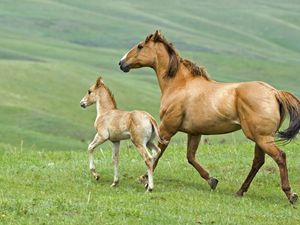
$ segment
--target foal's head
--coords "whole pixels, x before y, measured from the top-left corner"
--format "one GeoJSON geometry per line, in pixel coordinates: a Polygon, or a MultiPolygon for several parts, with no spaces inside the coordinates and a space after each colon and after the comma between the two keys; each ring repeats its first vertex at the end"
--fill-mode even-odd
{"type": "Polygon", "coordinates": [[[154,67],[157,60],[158,55],[161,54],[160,51],[161,49],[165,49],[169,56],[169,68],[167,73],[172,77],[177,69],[178,65],[178,58],[175,50],[172,44],[168,43],[164,37],[157,31],[155,33],[147,36],[145,40],[141,41],[125,54],[121,59],[119,63],[120,69],[124,72],[129,72],[130,69],[143,67],[154,67]]]}
{"type": "Polygon", "coordinates": [[[98,79],[97,77],[96,83],[89,88],[86,94],[82,99],[80,102],[80,106],[84,108],[85,108],[95,103],[99,97],[100,93],[99,93],[102,86],[104,86],[103,80],[100,76],[98,79]]]}

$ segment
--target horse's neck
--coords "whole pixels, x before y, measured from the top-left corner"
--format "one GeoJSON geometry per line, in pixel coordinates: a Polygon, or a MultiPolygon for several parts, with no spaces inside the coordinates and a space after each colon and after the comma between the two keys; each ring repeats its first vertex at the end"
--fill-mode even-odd
{"type": "MultiPolygon", "coordinates": [[[[153,68],[155,70],[156,74],[162,94],[163,96],[167,89],[172,90],[176,89],[176,87],[180,86],[192,80],[193,78],[192,72],[184,65],[180,58],[178,59],[179,63],[177,72],[176,73],[173,78],[166,77],[169,67],[169,57],[167,52],[163,53],[163,52],[158,55],[157,56],[157,60],[153,68]]],[[[209,80],[209,81],[205,78],[198,75],[198,79],[202,79],[203,81],[213,82],[213,80],[209,80]]]]}
{"type": "Polygon", "coordinates": [[[98,118],[103,114],[111,110],[116,109],[116,107],[111,95],[105,90],[106,91],[101,92],[101,93],[97,101],[96,100],[97,117],[98,118]]]}
{"type": "Polygon", "coordinates": [[[157,60],[153,68],[156,74],[159,84],[161,92],[162,94],[168,85],[169,81],[170,80],[166,77],[165,77],[167,72],[168,72],[169,57],[167,53],[165,55],[161,55],[163,54],[158,55],[157,60]]]}
{"type": "Polygon", "coordinates": [[[166,77],[166,75],[168,68],[168,63],[162,63],[156,68],[158,69],[154,69],[158,80],[162,95],[164,94],[167,89],[177,85],[180,83],[186,82],[188,78],[188,75],[186,74],[190,73],[179,63],[180,64],[177,72],[174,76],[173,78],[166,77]]]}

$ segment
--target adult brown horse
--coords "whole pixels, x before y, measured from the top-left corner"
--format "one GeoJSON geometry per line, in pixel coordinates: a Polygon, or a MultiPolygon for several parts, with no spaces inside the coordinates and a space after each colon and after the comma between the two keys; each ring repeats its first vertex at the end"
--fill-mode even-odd
{"type": "MultiPolygon", "coordinates": [[[[281,140],[289,141],[296,137],[300,129],[300,100],[290,93],[277,90],[268,84],[259,81],[235,83],[222,83],[209,79],[205,69],[196,65],[189,60],[181,58],[175,49],[157,30],[155,33],[148,36],[124,55],[119,64],[122,71],[127,72],[131,69],[143,67],[152,67],[156,73],[161,91],[160,117],[161,121],[159,129],[161,138],[168,142],[177,131],[188,133],[187,154],[188,161],[208,183],[212,189],[216,188],[218,180],[210,175],[196,160],[195,156],[201,135],[223,134],[242,129],[246,137],[255,142],[255,153],[251,170],[241,187],[236,194],[241,197],[248,189],[254,177],[265,161],[265,153],[272,157],[278,165],[280,173],[282,189],[291,203],[296,203],[298,196],[292,192],[289,184],[285,153],[276,146],[275,138],[276,132],[281,140]],[[288,112],[290,116],[289,126],[285,131],[277,132],[288,112]]],[[[168,144],[160,144],[161,152],[161,157],[168,144]]],[[[153,163],[155,168],[160,157],[153,163]]]]}

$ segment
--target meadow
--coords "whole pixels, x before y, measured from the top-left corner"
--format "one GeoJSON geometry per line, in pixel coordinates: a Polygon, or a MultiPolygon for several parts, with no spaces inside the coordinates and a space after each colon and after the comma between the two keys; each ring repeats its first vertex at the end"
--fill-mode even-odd
{"type": "MultiPolygon", "coordinates": [[[[150,2],[133,0],[128,1],[32,0],[18,1],[2,0],[0,4],[0,206],[0,224],[194,224],[300,224],[299,203],[291,207],[280,188],[278,168],[269,157],[244,198],[235,198],[234,194],[250,170],[253,154],[253,144],[245,139],[241,132],[224,135],[202,137],[207,140],[200,148],[198,155],[200,162],[221,181],[215,192],[210,191],[207,185],[187,162],[185,155],[185,134],[176,135],[162,159],[155,174],[155,191],[146,195],[144,189],[135,179],[144,172],[144,164],[129,142],[124,142],[121,148],[121,185],[115,189],[109,188],[112,177],[112,172],[110,144],[106,143],[97,150],[97,167],[102,176],[100,182],[93,181],[88,171],[86,149],[95,132],[93,126],[96,113],[93,107],[83,111],[78,103],[89,87],[100,74],[114,94],[119,107],[126,110],[138,109],[148,111],[158,120],[160,94],[155,75],[151,69],[132,70],[128,75],[119,70],[118,61],[131,47],[158,29],[173,43],[182,56],[206,67],[212,79],[223,82],[261,80],[269,83],[276,88],[289,91],[300,97],[300,41],[300,5],[297,0],[278,1],[256,0],[251,2],[231,1],[200,1],[192,0],[184,2],[167,0],[150,2]]],[[[300,143],[299,138],[288,145],[281,146],[287,153],[291,185],[296,192],[300,193],[299,167],[299,151],[300,143]]]]}
{"type": "MultiPolygon", "coordinates": [[[[220,180],[216,191],[211,191],[208,185],[187,162],[182,144],[173,144],[165,154],[157,168],[154,178],[154,189],[152,193],[146,193],[143,185],[137,182],[137,178],[145,171],[145,166],[140,157],[132,147],[123,145],[120,154],[120,182],[118,187],[112,189],[113,167],[111,161],[111,152],[102,148],[96,151],[96,167],[101,177],[99,182],[95,181],[89,174],[85,151],[41,151],[19,148],[9,148],[1,152],[0,161],[1,174],[0,179],[1,184],[0,199],[1,208],[0,217],[1,224],[152,224],[292,224],[299,224],[300,219],[299,206],[290,204],[281,190],[277,165],[268,157],[266,162],[254,180],[250,188],[243,198],[239,198],[234,195],[249,172],[252,159],[253,145],[249,143],[243,143],[238,146],[233,144],[211,145],[202,145],[198,157],[203,165],[209,170],[211,174],[220,180]]],[[[288,165],[291,185],[293,189],[299,193],[300,188],[299,165],[299,143],[289,144],[285,149],[288,156],[288,165]]]]}

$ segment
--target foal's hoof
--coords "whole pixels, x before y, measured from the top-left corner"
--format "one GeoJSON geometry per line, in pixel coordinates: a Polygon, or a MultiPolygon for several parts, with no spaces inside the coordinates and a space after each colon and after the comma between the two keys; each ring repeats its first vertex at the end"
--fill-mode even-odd
{"type": "Polygon", "coordinates": [[[298,199],[298,195],[296,193],[292,193],[290,197],[289,196],[289,201],[291,204],[295,204],[296,203],[298,199]]]}
{"type": "Polygon", "coordinates": [[[113,182],[110,187],[112,187],[112,188],[117,186],[118,182],[113,182]]]}
{"type": "Polygon", "coordinates": [[[94,175],[94,179],[98,181],[100,179],[100,175],[98,174],[94,174],[93,177],[94,175]]]}
{"type": "Polygon", "coordinates": [[[148,184],[148,176],[147,175],[143,175],[139,177],[138,180],[140,183],[144,184],[148,184]]]}
{"type": "Polygon", "coordinates": [[[144,187],[145,187],[147,193],[148,192],[152,192],[153,190],[153,188],[150,188],[147,182],[144,187]]]}
{"type": "Polygon", "coordinates": [[[212,177],[211,177],[208,182],[208,183],[213,191],[214,190],[215,190],[218,183],[218,180],[216,178],[212,177]]]}

